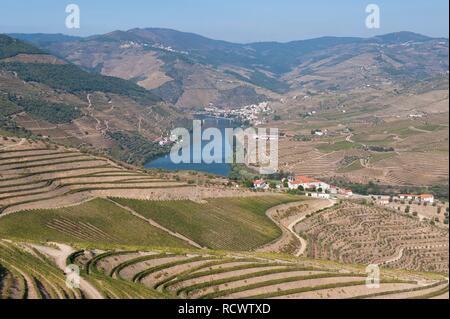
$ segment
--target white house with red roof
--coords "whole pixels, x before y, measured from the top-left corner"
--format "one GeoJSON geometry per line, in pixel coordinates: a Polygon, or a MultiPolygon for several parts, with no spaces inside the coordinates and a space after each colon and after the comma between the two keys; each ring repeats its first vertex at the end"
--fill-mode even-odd
{"type": "Polygon", "coordinates": [[[319,180],[312,178],[304,176],[296,176],[288,178],[288,183],[289,189],[294,190],[299,190],[297,189],[302,188],[305,190],[318,189],[322,189],[323,193],[324,192],[330,189],[332,187],[330,185],[319,180]]]}
{"type": "Polygon", "coordinates": [[[261,179],[259,180],[254,181],[254,188],[257,189],[265,190],[269,189],[269,186],[266,181],[265,181],[261,179]]]}

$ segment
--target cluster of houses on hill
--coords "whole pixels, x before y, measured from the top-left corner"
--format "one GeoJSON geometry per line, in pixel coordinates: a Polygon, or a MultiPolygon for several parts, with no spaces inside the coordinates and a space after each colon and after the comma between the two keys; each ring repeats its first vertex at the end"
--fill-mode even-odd
{"type": "Polygon", "coordinates": [[[273,113],[273,111],[269,105],[269,102],[262,102],[257,104],[247,105],[240,108],[231,108],[227,109],[219,108],[213,105],[204,108],[204,110],[208,115],[216,117],[222,117],[234,119],[238,119],[242,121],[247,121],[255,126],[263,124],[265,122],[261,119],[261,115],[268,115],[273,113]]]}
{"type": "MultiPolygon", "coordinates": [[[[299,190],[304,192],[313,197],[325,198],[329,198],[333,195],[339,195],[349,197],[353,195],[353,192],[350,190],[338,187],[324,182],[317,179],[304,176],[292,176],[281,181],[283,185],[287,184],[287,188],[290,190],[299,190]]],[[[270,188],[269,183],[261,179],[254,182],[254,188],[258,190],[266,190],[270,188]]],[[[280,184],[277,188],[281,188],[280,184]]]]}

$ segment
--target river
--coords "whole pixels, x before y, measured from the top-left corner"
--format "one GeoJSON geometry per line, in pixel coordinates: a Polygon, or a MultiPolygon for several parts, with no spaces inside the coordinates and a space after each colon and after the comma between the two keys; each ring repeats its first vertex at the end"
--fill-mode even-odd
{"type": "MultiPolygon", "coordinates": [[[[218,163],[214,163],[208,164],[203,162],[201,163],[184,163],[176,164],[172,162],[169,154],[153,160],[145,164],[145,168],[156,169],[161,169],[171,171],[195,171],[218,175],[227,177],[230,173],[231,169],[231,165],[226,163],[225,152],[225,143],[229,143],[225,136],[225,128],[234,128],[236,123],[232,120],[222,118],[206,117],[202,117],[202,126],[202,130],[213,127],[218,128],[222,133],[223,140],[222,141],[222,150],[221,158],[216,159],[218,163]]],[[[191,137],[191,159],[194,147],[193,142],[191,137]]],[[[203,141],[201,144],[203,148],[208,142],[203,141]]]]}

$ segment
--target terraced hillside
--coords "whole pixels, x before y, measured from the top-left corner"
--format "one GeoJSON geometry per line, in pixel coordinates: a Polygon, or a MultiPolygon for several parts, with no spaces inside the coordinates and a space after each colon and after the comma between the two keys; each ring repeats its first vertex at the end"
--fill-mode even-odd
{"type": "Polygon", "coordinates": [[[203,203],[197,203],[190,201],[144,201],[121,199],[94,199],[79,205],[56,209],[42,209],[28,210],[6,215],[0,218],[0,234],[5,238],[23,241],[31,240],[38,242],[55,241],[69,244],[74,243],[96,247],[109,244],[158,247],[189,247],[244,251],[253,250],[276,240],[281,234],[280,229],[265,215],[265,211],[270,207],[296,200],[296,197],[271,195],[246,198],[209,199],[203,203]],[[226,204],[231,210],[224,210],[226,204]]]}
{"type": "Polygon", "coordinates": [[[24,139],[5,138],[1,141],[0,152],[0,209],[4,214],[21,210],[48,207],[61,207],[82,202],[95,196],[96,192],[111,191],[112,195],[120,196],[120,192],[141,190],[149,196],[151,190],[165,189],[189,187],[186,183],[178,182],[168,179],[162,179],[157,176],[127,169],[107,159],[81,153],[77,150],[55,146],[24,139]]]}
{"type": "Polygon", "coordinates": [[[79,282],[75,281],[68,285],[66,274],[66,261],[65,256],[73,251],[69,246],[54,244],[48,246],[20,243],[13,243],[9,241],[0,240],[0,299],[101,299],[105,297],[99,288],[106,290],[117,297],[130,298],[164,298],[168,296],[153,290],[147,289],[139,285],[122,281],[109,280],[106,276],[89,276],[89,281],[82,277],[79,282]]]}
{"type": "Polygon", "coordinates": [[[362,267],[302,259],[281,259],[269,256],[208,251],[166,250],[112,250],[104,251],[92,249],[75,251],[67,246],[56,244],[49,246],[26,244],[17,245],[2,241],[0,247],[0,262],[2,269],[1,298],[35,298],[58,297],[64,290],[61,284],[61,272],[56,271],[57,267],[64,268],[66,264],[74,264],[80,267],[81,271],[80,289],[67,293],[67,297],[92,298],[178,298],[201,299],[224,298],[242,299],[251,298],[285,298],[292,299],[315,298],[448,298],[448,281],[442,276],[429,274],[409,273],[383,269],[380,287],[376,289],[369,289],[366,285],[367,275],[362,267]],[[34,286],[32,280],[43,267],[41,260],[47,260],[46,267],[57,274],[51,283],[43,277],[40,285],[34,286]],[[26,265],[31,262],[36,262],[38,267],[31,269],[26,265]],[[21,256],[24,263],[14,263],[21,256]],[[48,291],[55,292],[52,296],[48,291]]]}
{"type": "Polygon", "coordinates": [[[214,249],[241,251],[253,250],[275,240],[281,236],[281,231],[265,214],[268,209],[284,203],[299,201],[299,197],[283,195],[273,196],[238,198],[212,198],[200,203],[189,201],[143,201],[113,198],[112,200],[122,206],[127,208],[144,217],[154,221],[173,231],[193,240],[202,246],[214,249]]]}
{"type": "Polygon", "coordinates": [[[315,214],[305,219],[295,226],[295,231],[308,241],[307,254],[309,258],[329,259],[347,263],[370,264],[378,264],[395,268],[448,273],[449,251],[449,234],[447,229],[443,229],[415,219],[411,216],[398,212],[377,207],[347,202],[315,214]]]}
{"type": "Polygon", "coordinates": [[[0,216],[6,214],[23,210],[30,210],[44,208],[57,208],[76,205],[97,197],[121,197],[141,199],[166,200],[192,199],[197,200],[208,197],[235,197],[255,195],[249,192],[203,186],[197,187],[181,180],[172,174],[152,173],[142,170],[127,168],[106,158],[83,153],[75,149],[67,148],[28,139],[0,137],[0,216]]]}

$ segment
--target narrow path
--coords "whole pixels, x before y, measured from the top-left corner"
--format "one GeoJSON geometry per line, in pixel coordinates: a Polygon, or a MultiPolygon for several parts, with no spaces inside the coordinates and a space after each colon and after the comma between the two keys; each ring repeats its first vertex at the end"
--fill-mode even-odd
{"type": "Polygon", "coordinates": [[[433,132],[431,131],[429,131],[422,129],[417,128],[413,126],[410,126],[409,129],[417,132],[423,133],[427,133],[428,134],[433,132]]]}
{"type": "Polygon", "coordinates": [[[284,204],[273,207],[266,211],[266,215],[282,230],[282,235],[277,240],[266,245],[258,249],[257,251],[264,252],[279,252],[288,246],[292,244],[292,237],[297,240],[295,251],[291,252],[290,253],[298,257],[303,255],[305,253],[307,245],[307,241],[295,232],[295,226],[306,218],[306,216],[319,210],[333,206],[336,202],[332,200],[314,199],[307,199],[302,201],[284,204]],[[274,215],[281,212],[286,212],[288,209],[298,207],[303,205],[307,206],[299,212],[296,216],[290,216],[279,219],[274,218],[274,215]]]}
{"type": "Polygon", "coordinates": [[[351,134],[346,137],[346,141],[352,143],[356,143],[352,140],[353,134],[351,134]]]}
{"type": "Polygon", "coordinates": [[[23,138],[17,143],[5,146],[1,148],[0,149],[1,150],[7,150],[7,149],[23,145],[26,141],[26,140],[27,139],[23,138]]]}
{"type": "Polygon", "coordinates": [[[96,131],[100,132],[101,135],[106,135],[106,130],[102,129],[102,122],[95,116],[94,111],[94,107],[92,103],[91,96],[91,94],[87,94],[87,100],[89,104],[88,107],[89,115],[97,122],[96,127],[96,131]]]}
{"type": "MultiPolygon", "coordinates": [[[[67,245],[55,243],[51,243],[59,248],[53,248],[46,246],[31,244],[29,245],[42,253],[50,257],[54,260],[56,264],[61,270],[65,271],[66,265],[66,260],[68,256],[74,252],[73,248],[67,245]]],[[[80,289],[91,299],[104,299],[103,295],[90,283],[82,277],[80,277],[80,289]]]]}
{"type": "MultiPolygon", "coordinates": [[[[307,214],[305,214],[299,218],[291,223],[288,227],[288,230],[296,237],[300,240],[301,244],[300,250],[295,254],[296,257],[300,257],[300,256],[304,255],[305,252],[307,247],[307,240],[303,238],[296,232],[295,231],[295,226],[300,223],[305,219],[307,214]]],[[[325,209],[331,207],[337,202],[333,200],[328,200],[328,205],[324,205],[321,207],[315,210],[316,211],[323,209],[325,209]]]]}
{"type": "Polygon", "coordinates": [[[107,200],[119,207],[129,212],[130,213],[134,216],[147,222],[151,225],[173,236],[178,238],[192,246],[193,246],[200,249],[204,249],[207,247],[204,247],[192,240],[178,233],[172,231],[168,229],[151,219],[149,219],[141,215],[132,209],[126,206],[120,204],[109,198],[105,198],[107,200]]]}

